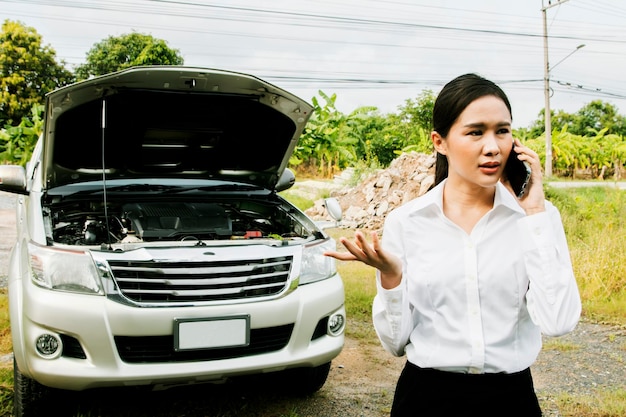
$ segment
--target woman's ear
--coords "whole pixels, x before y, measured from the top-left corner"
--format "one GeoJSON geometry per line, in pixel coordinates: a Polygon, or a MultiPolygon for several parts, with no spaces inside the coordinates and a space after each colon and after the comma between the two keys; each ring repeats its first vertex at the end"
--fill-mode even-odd
{"type": "Polygon", "coordinates": [[[442,136],[437,132],[432,130],[431,135],[431,139],[433,143],[435,149],[439,154],[446,155],[446,142],[442,136]]]}

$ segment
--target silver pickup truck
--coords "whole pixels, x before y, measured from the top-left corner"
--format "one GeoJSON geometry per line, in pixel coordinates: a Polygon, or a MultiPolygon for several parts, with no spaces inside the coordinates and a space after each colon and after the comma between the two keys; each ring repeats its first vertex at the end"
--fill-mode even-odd
{"type": "Polygon", "coordinates": [[[333,259],[322,255],[337,245],[322,228],[277,193],[294,185],[295,177],[286,165],[311,114],[312,106],[287,92],[248,74],[199,68],[158,66],[133,68],[60,88],[46,96],[44,130],[26,167],[6,165],[0,167],[0,190],[17,193],[17,239],[9,260],[8,285],[15,379],[14,416],[39,416],[49,389],[77,390],[121,386],[151,386],[159,389],[196,382],[221,382],[233,376],[286,371],[291,387],[302,393],[313,392],[324,386],[332,361],[343,349],[345,324],[344,289],[333,259]]]}

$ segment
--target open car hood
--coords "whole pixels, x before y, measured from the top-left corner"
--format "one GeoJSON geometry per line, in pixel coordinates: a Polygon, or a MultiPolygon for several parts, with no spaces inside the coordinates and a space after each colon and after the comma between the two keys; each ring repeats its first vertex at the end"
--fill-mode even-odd
{"type": "Polygon", "coordinates": [[[132,68],[70,85],[51,92],[46,96],[43,159],[46,189],[73,183],[106,179],[184,178],[225,180],[253,184],[272,190],[280,177],[313,110],[308,103],[289,93],[253,76],[232,72],[202,68],[167,66],[149,66],[132,68]]]}

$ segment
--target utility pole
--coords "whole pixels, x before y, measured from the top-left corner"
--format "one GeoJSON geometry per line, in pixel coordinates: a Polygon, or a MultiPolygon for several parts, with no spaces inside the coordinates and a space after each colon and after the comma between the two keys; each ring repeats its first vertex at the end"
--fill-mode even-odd
{"type": "Polygon", "coordinates": [[[545,107],[544,119],[545,125],[545,138],[546,144],[545,167],[544,175],[548,178],[552,176],[552,133],[551,120],[550,97],[550,87],[549,82],[550,72],[548,50],[547,9],[564,3],[569,0],[558,0],[552,3],[552,0],[548,0],[548,5],[544,6],[544,0],[542,0],[543,28],[544,63],[544,85],[545,107]]]}

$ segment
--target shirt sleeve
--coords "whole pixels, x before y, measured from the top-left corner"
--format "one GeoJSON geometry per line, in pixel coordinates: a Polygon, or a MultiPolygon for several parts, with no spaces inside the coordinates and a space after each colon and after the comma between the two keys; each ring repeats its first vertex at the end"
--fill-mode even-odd
{"type": "Polygon", "coordinates": [[[401,229],[392,213],[387,218],[383,231],[382,245],[384,249],[401,258],[403,266],[403,277],[401,283],[393,289],[385,289],[381,286],[380,273],[376,272],[377,293],[373,302],[372,313],[374,327],[383,347],[394,356],[403,356],[413,327],[412,316],[408,300],[406,279],[405,258],[402,243],[401,229]]]}
{"type": "Polygon", "coordinates": [[[572,265],[566,237],[558,209],[550,203],[546,201],[546,211],[525,217],[519,220],[522,238],[524,260],[530,283],[526,297],[528,310],[531,318],[544,334],[551,336],[560,336],[573,330],[579,320],[581,312],[581,301],[572,265]]]}

